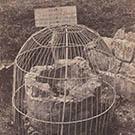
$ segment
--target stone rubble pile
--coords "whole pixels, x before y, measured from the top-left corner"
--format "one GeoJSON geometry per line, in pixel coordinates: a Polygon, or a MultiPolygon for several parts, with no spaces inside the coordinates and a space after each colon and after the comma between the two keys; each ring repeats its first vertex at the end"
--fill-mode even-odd
{"type": "MultiPolygon", "coordinates": [[[[46,66],[37,66],[33,67],[29,73],[25,75],[26,103],[27,116],[44,121],[58,122],[62,122],[63,110],[63,105],[65,101],[65,108],[64,121],[72,121],[90,118],[98,112],[97,107],[99,103],[96,100],[96,91],[100,90],[102,84],[97,75],[92,73],[88,63],[84,58],[80,57],[75,57],[74,59],[66,61],[63,59],[57,60],[54,65],[46,66]],[[67,78],[65,79],[66,69],[67,71],[67,78]],[[67,65],[67,70],[65,66],[65,65],[67,65]],[[60,74],[61,71],[61,76],[60,74]]],[[[60,132],[61,127],[60,123],[59,125],[44,124],[41,122],[32,119],[27,120],[29,121],[25,120],[25,124],[28,134],[31,134],[37,132],[42,135],[48,135],[51,133],[54,135],[60,132]],[[53,131],[52,129],[53,126],[53,131]]],[[[69,124],[64,127],[64,133],[67,133],[68,128],[74,128],[75,124],[69,124]]],[[[81,122],[77,126],[79,130],[81,122]]],[[[72,134],[74,130],[70,130],[70,134],[72,134]]],[[[82,135],[78,129],[78,135],[82,135]]],[[[84,122],[82,125],[85,126],[84,122]]]]}
{"type": "MultiPolygon", "coordinates": [[[[116,86],[117,94],[121,97],[120,106],[116,108],[115,113],[116,119],[114,125],[116,127],[118,127],[118,130],[116,134],[127,135],[134,135],[135,133],[135,107],[134,109],[135,103],[134,105],[135,101],[135,56],[133,60],[131,63],[129,63],[123,62],[119,71],[119,75],[121,75],[124,77],[117,77],[115,83],[116,81],[116,86]]],[[[116,33],[114,37],[115,38],[110,38],[104,37],[104,40],[106,43],[110,48],[115,50],[115,53],[117,57],[127,61],[130,61],[131,57],[134,55],[135,41],[135,32],[131,31],[127,32],[126,33],[124,29],[119,29],[116,33]]],[[[121,61],[117,59],[117,64],[118,62],[120,66],[121,61]]],[[[111,79],[110,83],[112,81],[111,79]]]]}
{"type": "Polygon", "coordinates": [[[105,37],[103,38],[107,45],[109,46],[112,51],[115,51],[116,59],[115,58],[116,67],[114,73],[118,73],[117,77],[116,78],[116,89],[119,94],[124,98],[130,100],[131,100],[135,99],[135,90],[134,92],[135,84],[135,56],[131,63],[129,61],[131,60],[135,52],[134,51],[135,45],[135,41],[132,39],[135,39],[135,33],[133,32],[128,32],[127,34],[123,28],[117,31],[114,37],[115,38],[109,38],[105,37]],[[127,60],[128,62],[126,62],[127,60]],[[121,61],[122,60],[124,61],[121,61]],[[119,72],[116,72],[117,71],[119,72]]]}

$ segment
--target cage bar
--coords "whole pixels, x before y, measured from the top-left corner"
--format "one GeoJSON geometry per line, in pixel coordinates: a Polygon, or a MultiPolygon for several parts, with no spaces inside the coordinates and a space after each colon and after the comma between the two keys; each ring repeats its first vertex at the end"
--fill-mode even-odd
{"type": "MultiPolygon", "coordinates": [[[[115,87],[109,82],[107,73],[114,70],[114,60],[108,47],[97,32],[82,25],[60,25],[62,26],[47,27],[36,33],[31,36],[22,47],[15,60],[14,71],[14,90],[12,99],[14,112],[14,118],[17,130],[19,135],[108,135],[108,128],[112,117],[116,96],[115,87]]],[[[115,73],[111,73],[115,76],[115,73]]]]}

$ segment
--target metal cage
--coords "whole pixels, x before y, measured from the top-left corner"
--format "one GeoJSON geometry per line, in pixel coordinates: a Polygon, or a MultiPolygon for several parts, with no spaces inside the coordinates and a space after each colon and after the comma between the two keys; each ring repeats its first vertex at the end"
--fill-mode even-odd
{"type": "Polygon", "coordinates": [[[109,82],[106,74],[110,71],[115,69],[114,64],[114,60],[108,47],[97,32],[82,25],[78,25],[74,26],[70,25],[62,25],[64,26],[48,27],[43,29],[31,36],[22,47],[15,60],[14,73],[14,89],[12,101],[13,103],[15,123],[19,135],[108,135],[108,128],[112,116],[116,95],[114,87],[109,82]]]}

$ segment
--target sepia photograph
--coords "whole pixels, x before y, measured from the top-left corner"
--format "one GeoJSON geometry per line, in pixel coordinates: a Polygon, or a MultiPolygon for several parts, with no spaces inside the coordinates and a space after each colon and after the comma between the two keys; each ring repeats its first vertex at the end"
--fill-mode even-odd
{"type": "Polygon", "coordinates": [[[0,135],[135,135],[135,0],[0,0],[0,135]]]}

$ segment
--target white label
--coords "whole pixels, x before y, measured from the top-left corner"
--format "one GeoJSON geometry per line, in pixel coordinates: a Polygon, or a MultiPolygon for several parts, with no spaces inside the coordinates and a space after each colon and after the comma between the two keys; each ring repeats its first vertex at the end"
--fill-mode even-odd
{"type": "Polygon", "coordinates": [[[77,19],[76,6],[67,6],[65,7],[46,8],[43,8],[35,9],[35,23],[36,27],[54,26],[57,25],[71,24],[72,25],[77,24],[77,19]]]}

